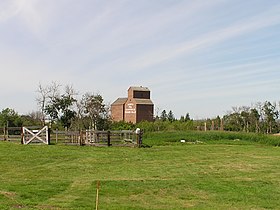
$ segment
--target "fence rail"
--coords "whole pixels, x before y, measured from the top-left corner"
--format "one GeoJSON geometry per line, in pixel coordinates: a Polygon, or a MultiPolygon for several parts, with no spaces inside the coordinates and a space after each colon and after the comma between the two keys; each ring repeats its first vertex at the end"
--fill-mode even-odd
{"type": "Polygon", "coordinates": [[[22,127],[5,127],[1,129],[0,130],[0,140],[5,141],[20,142],[22,138],[22,127]]]}
{"type": "Polygon", "coordinates": [[[48,144],[87,145],[94,146],[120,146],[141,147],[142,143],[142,132],[137,132],[130,130],[108,131],[87,130],[77,131],[69,131],[49,130],[47,135],[47,129],[48,128],[44,127],[45,131],[42,136],[36,136],[37,131],[38,133],[43,128],[35,127],[29,127],[25,128],[21,127],[5,127],[0,130],[0,141],[8,141],[26,143],[44,143],[48,142],[48,144]],[[33,137],[35,140],[31,142],[31,140],[33,137]],[[31,132],[25,132],[29,130],[31,132]]]}
{"type": "Polygon", "coordinates": [[[51,136],[51,139],[56,138],[55,139],[55,143],[61,143],[77,145],[81,145],[102,146],[129,146],[140,147],[142,143],[142,133],[137,134],[135,131],[126,130],[116,131],[98,131],[94,130],[76,131],[63,131],[53,130],[52,133],[53,138],[51,136]]]}

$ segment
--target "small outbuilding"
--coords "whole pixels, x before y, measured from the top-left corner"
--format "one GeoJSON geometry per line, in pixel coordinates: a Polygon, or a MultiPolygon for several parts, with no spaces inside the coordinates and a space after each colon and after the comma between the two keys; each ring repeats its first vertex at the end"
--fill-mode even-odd
{"type": "Polygon", "coordinates": [[[126,98],[119,98],[111,104],[111,112],[113,121],[122,121],[136,123],[146,120],[147,121],[153,121],[154,109],[154,105],[150,98],[150,90],[146,87],[139,86],[141,87],[130,87],[128,90],[128,97],[126,98]]]}

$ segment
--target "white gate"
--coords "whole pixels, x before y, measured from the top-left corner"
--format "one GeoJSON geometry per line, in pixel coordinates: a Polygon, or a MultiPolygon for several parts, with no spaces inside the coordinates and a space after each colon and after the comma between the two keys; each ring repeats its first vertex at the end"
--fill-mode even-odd
{"type": "Polygon", "coordinates": [[[50,139],[49,138],[49,130],[47,125],[40,130],[31,130],[25,127],[23,127],[23,135],[22,139],[23,144],[28,144],[32,142],[36,143],[40,143],[49,144],[50,139]]]}

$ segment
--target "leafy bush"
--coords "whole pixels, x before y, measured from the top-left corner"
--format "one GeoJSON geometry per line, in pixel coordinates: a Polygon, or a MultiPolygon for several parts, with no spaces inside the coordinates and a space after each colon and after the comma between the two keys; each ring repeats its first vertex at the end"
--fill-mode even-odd
{"type": "Polygon", "coordinates": [[[167,121],[169,120],[164,121],[160,120],[157,120],[153,122],[143,121],[141,122],[136,124],[136,128],[137,127],[141,128],[145,132],[164,131],[172,131],[176,130],[177,131],[181,131],[194,130],[195,128],[194,122],[191,120],[184,122],[178,121],[167,121]]]}
{"type": "Polygon", "coordinates": [[[135,129],[135,125],[133,123],[129,123],[124,121],[120,121],[118,122],[112,122],[110,125],[109,129],[112,130],[133,130],[135,129]]]}

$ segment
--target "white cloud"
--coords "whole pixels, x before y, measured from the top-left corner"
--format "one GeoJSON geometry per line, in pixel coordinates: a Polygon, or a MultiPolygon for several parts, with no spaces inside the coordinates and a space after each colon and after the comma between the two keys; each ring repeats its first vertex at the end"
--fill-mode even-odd
{"type": "Polygon", "coordinates": [[[18,0],[1,0],[0,3],[0,23],[3,22],[8,21],[9,19],[14,17],[18,15],[21,11],[21,6],[23,2],[24,1],[18,0]]]}
{"type": "Polygon", "coordinates": [[[275,25],[280,25],[280,7],[272,9],[272,10],[248,19],[239,22],[227,27],[213,31],[183,43],[172,45],[162,47],[138,57],[134,58],[130,62],[126,63],[128,69],[141,69],[161,63],[166,61],[183,55],[185,56],[189,54],[194,53],[200,50],[206,49],[209,47],[233,38],[254,32],[261,29],[275,25]],[[279,13],[275,13],[275,11],[279,11],[279,13]]]}

